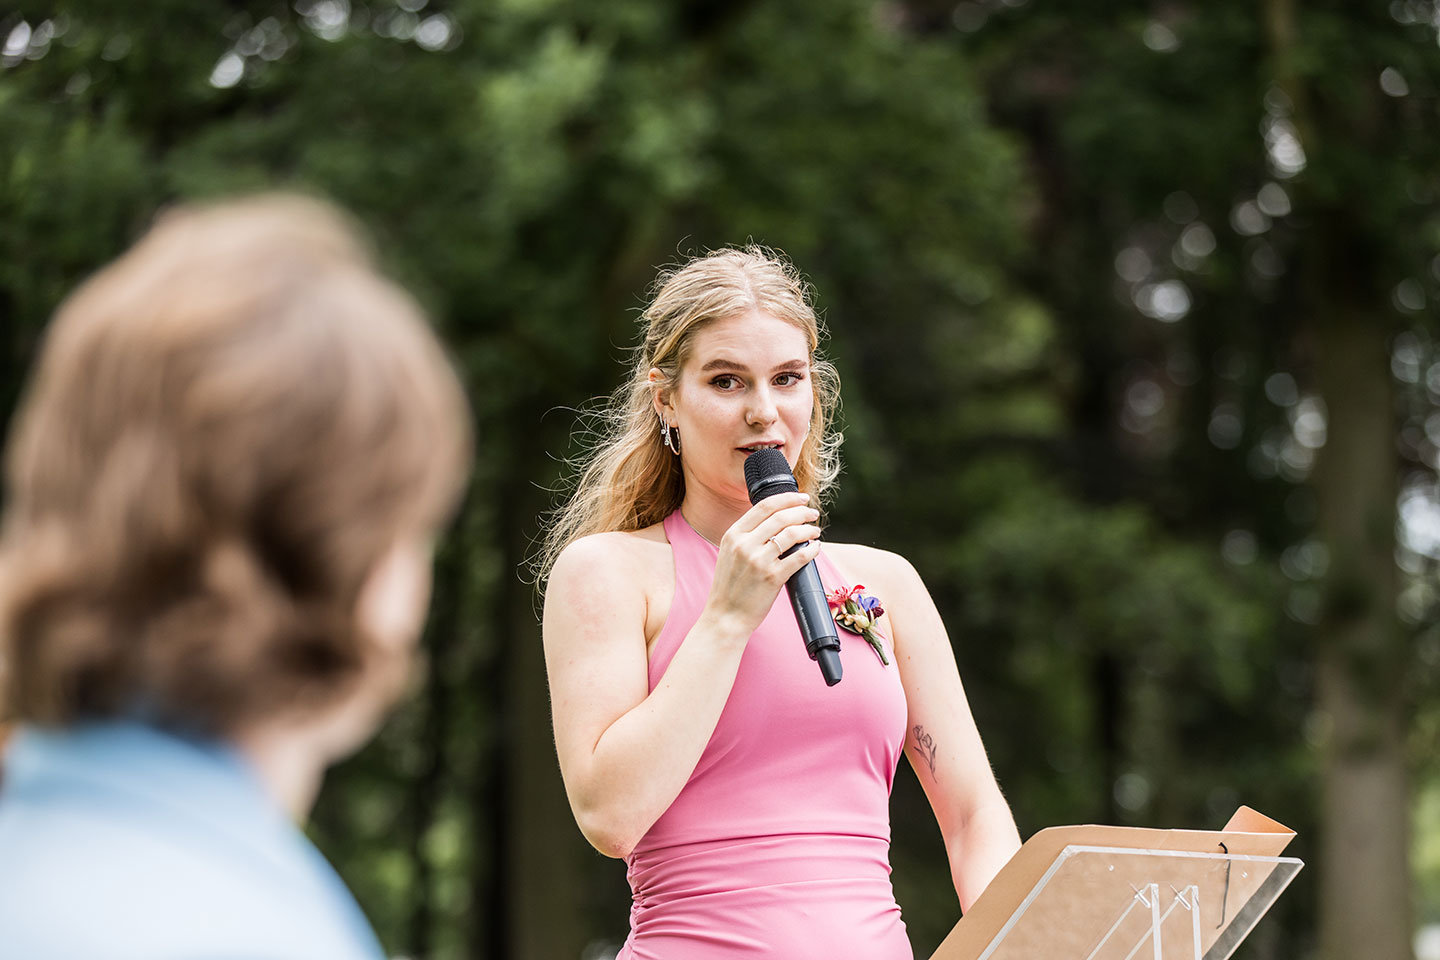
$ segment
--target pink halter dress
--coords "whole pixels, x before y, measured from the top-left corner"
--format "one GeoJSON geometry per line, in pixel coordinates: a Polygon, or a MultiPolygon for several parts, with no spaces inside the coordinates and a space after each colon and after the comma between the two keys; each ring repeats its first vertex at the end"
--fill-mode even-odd
{"type": "MultiPolygon", "coordinates": [[[[626,860],[632,893],[631,932],[616,960],[837,960],[912,960],[912,952],[889,879],[889,796],[907,729],[906,701],[889,641],[886,667],[863,638],[841,631],[843,681],[829,689],[807,653],[784,590],[745,649],[734,685],[715,730],[687,784],[626,860]]],[[[649,685],[653,690],[708,599],[718,551],[690,528],[677,510],[663,522],[675,563],[675,592],[668,618],[649,656],[649,685]]],[[[816,562],[827,590],[847,585],[822,552],[816,562]]]]}

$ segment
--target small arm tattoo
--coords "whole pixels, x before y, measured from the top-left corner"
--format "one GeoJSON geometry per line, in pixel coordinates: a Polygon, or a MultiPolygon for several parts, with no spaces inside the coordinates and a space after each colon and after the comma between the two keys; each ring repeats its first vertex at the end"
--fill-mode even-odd
{"type": "Polygon", "coordinates": [[[914,728],[916,750],[926,762],[933,777],[934,776],[936,763],[937,746],[932,736],[924,731],[923,726],[917,724],[914,728]]]}

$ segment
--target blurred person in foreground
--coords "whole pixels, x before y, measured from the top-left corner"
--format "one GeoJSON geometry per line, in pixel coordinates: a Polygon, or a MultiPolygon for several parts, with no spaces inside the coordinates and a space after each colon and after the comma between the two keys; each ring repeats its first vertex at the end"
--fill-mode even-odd
{"type": "Polygon", "coordinates": [[[381,947],[346,887],[296,826],[309,813],[325,768],[365,744],[406,685],[429,597],[432,540],[455,508],[470,458],[470,416],[457,378],[415,303],[378,273],[347,220],[326,204],[298,197],[266,196],[168,212],[136,246],[73,293],[54,318],[12,429],[0,561],[0,716],[15,721],[0,788],[0,956],[21,958],[215,958],[376,960],[381,947]]]}
{"type": "Polygon", "coordinates": [[[903,750],[919,777],[941,828],[960,905],[966,911],[1020,845],[1015,823],[987,762],[943,624],[920,577],[906,559],[885,550],[821,540],[820,504],[838,474],[838,438],[830,429],[839,398],[836,371],[818,356],[821,330],[806,287],[791,264],[759,247],[719,250],[664,275],[643,318],[643,337],[629,381],[616,393],[609,426],[571,500],[559,513],[546,541],[544,639],[559,760],[573,812],[583,833],[600,852],[625,859],[633,896],[629,934],[619,960],[833,960],[908,960],[913,954],[889,878],[889,792],[903,750]],[[843,680],[828,688],[806,650],[783,585],[802,565],[815,561],[839,621],[864,635],[842,633],[843,680]],[[745,460],[762,446],[780,450],[800,489],[749,503],[745,460]]]}

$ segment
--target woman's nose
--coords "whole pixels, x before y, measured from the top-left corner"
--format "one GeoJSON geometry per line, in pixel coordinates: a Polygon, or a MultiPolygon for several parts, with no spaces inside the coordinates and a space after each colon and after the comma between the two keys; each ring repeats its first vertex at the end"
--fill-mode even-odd
{"type": "Polygon", "coordinates": [[[774,422],[778,417],[778,412],[772,394],[766,386],[760,386],[752,393],[746,416],[747,423],[753,426],[763,426],[774,422]]]}

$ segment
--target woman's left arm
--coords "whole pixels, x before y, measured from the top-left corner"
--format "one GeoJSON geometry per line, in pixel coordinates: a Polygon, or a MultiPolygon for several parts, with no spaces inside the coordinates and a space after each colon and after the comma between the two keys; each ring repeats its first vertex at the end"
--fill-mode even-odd
{"type": "Polygon", "coordinates": [[[887,552],[884,556],[886,591],[881,597],[889,620],[896,660],[908,704],[908,727],[905,751],[925,791],[944,837],[951,873],[962,911],[966,912],[1021,844],[1011,811],[997,784],[964,692],[954,654],[936,606],[915,568],[902,557],[887,552]]]}

